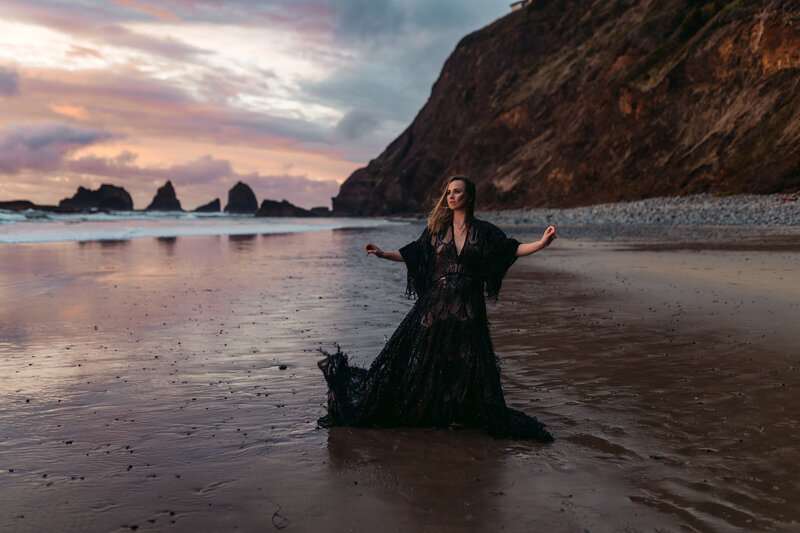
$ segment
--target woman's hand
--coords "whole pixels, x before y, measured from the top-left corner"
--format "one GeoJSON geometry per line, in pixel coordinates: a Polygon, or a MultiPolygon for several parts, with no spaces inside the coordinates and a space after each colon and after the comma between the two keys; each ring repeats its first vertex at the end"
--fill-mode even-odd
{"type": "Polygon", "coordinates": [[[541,241],[545,247],[550,245],[557,237],[555,229],[553,226],[549,226],[545,231],[542,237],[541,241]]]}
{"type": "Polygon", "coordinates": [[[523,244],[519,244],[515,253],[516,257],[521,257],[529,255],[538,251],[548,246],[556,238],[557,238],[554,226],[549,226],[544,232],[542,237],[539,241],[523,244]]]}
{"type": "Polygon", "coordinates": [[[365,250],[367,254],[372,254],[379,258],[381,258],[384,256],[384,252],[377,246],[372,243],[368,243],[365,247],[365,250]]]}
{"type": "Polygon", "coordinates": [[[374,255],[379,258],[399,262],[403,262],[404,260],[400,252],[398,251],[394,251],[386,252],[382,250],[377,246],[372,243],[368,243],[365,247],[366,253],[374,255]]]}

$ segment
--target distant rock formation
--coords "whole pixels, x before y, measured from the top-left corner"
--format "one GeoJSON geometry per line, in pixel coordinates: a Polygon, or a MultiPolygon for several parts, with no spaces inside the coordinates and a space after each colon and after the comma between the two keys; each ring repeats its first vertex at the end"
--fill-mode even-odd
{"type": "Polygon", "coordinates": [[[179,200],[177,199],[176,194],[171,181],[167,181],[164,186],[158,189],[151,203],[147,206],[146,210],[167,211],[183,211],[179,200]]]}
{"type": "Polygon", "coordinates": [[[296,206],[290,203],[286,200],[279,202],[271,200],[263,200],[262,203],[255,216],[260,217],[314,217],[316,215],[310,211],[296,206]]]}
{"type": "Polygon", "coordinates": [[[331,210],[327,207],[322,206],[318,207],[312,207],[310,211],[314,214],[318,216],[331,216],[331,210]]]}
{"type": "Polygon", "coordinates": [[[69,210],[112,210],[129,211],[133,209],[133,203],[130,194],[123,188],[108,184],[102,184],[98,190],[94,191],[85,188],[81,186],[73,197],[62,199],[59,203],[59,208],[69,210]]]}
{"type": "Polygon", "coordinates": [[[0,202],[0,209],[4,210],[13,211],[21,211],[31,209],[37,209],[37,206],[31,202],[27,200],[16,200],[10,201],[0,202]]]}
{"type": "Polygon", "coordinates": [[[463,38],[445,63],[426,103],[409,127],[366,167],[357,170],[344,182],[332,205],[336,214],[378,215],[428,211],[441,192],[441,183],[450,174],[467,174],[478,184],[478,209],[503,209],[541,206],[563,207],[698,193],[763,193],[796,191],[800,184],[800,15],[797,0],[746,1],[642,0],[538,0],[463,38]]]}
{"type": "Polygon", "coordinates": [[[244,214],[254,214],[258,209],[258,204],[255,195],[250,187],[244,183],[240,181],[228,191],[228,202],[225,208],[225,212],[229,213],[244,214]]]}
{"type": "Polygon", "coordinates": [[[6,201],[0,202],[0,209],[10,211],[20,211],[31,210],[51,212],[62,213],[71,213],[79,210],[72,208],[61,207],[53,205],[39,205],[27,200],[14,200],[12,201],[6,201]]]}
{"type": "Polygon", "coordinates": [[[206,204],[200,206],[193,210],[193,212],[221,212],[221,203],[219,198],[217,198],[212,201],[206,204]]]}

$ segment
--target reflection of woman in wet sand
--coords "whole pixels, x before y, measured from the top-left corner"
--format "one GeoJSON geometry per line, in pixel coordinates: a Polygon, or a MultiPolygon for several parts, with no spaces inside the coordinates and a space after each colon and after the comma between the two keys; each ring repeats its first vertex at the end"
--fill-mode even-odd
{"type": "Polygon", "coordinates": [[[475,184],[462,175],[448,179],[445,191],[430,215],[427,226],[420,238],[397,251],[385,252],[372,243],[366,245],[366,252],[380,258],[405,262],[408,269],[408,293],[418,295],[417,301],[368,370],[349,365],[344,353],[328,354],[318,363],[328,383],[328,415],[319,420],[321,425],[386,426],[424,426],[429,427],[470,426],[485,428],[492,436],[552,441],[552,437],[537,419],[506,406],[501,386],[498,364],[490,338],[484,293],[490,298],[496,298],[506,271],[518,257],[528,255],[548,246],[556,236],[554,227],[548,227],[540,241],[524,244],[508,237],[494,225],[474,218],[475,184]]]}

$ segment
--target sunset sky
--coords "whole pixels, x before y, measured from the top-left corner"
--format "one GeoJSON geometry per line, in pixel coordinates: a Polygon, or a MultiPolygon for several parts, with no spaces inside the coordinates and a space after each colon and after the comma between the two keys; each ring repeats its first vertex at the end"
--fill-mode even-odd
{"type": "Polygon", "coordinates": [[[350,173],[378,155],[408,125],[425,102],[445,60],[461,37],[510,12],[508,0],[268,0],[147,0],[1,0],[0,5],[0,200],[25,199],[49,205],[73,194],[79,185],[94,188],[105,182],[123,186],[132,194],[135,208],[146,208],[157,188],[170,178],[185,209],[192,209],[219,196],[225,204],[228,189],[239,179],[249,184],[261,199],[285,199],[305,207],[327,205],[350,173]]]}

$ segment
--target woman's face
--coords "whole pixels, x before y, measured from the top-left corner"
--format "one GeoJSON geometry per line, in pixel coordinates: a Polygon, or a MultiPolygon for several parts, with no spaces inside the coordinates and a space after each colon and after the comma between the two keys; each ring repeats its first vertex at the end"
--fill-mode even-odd
{"type": "Polygon", "coordinates": [[[454,180],[449,183],[446,191],[446,195],[448,206],[451,210],[457,210],[464,209],[468,202],[465,183],[461,180],[454,180]]]}

